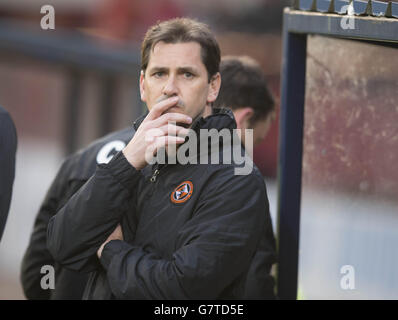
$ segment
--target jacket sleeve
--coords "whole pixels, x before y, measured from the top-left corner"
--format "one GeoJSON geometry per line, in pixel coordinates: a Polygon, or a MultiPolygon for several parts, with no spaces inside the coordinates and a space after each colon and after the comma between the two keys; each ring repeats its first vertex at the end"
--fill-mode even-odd
{"type": "Polygon", "coordinates": [[[267,221],[264,225],[260,242],[251,263],[247,279],[245,285],[245,292],[244,299],[254,300],[265,299],[275,299],[276,297],[274,292],[275,280],[271,273],[272,265],[277,262],[276,248],[276,244],[273,232],[272,225],[269,215],[268,214],[267,221]]]}
{"type": "Polygon", "coordinates": [[[138,181],[141,174],[130,165],[120,151],[108,164],[98,165],[94,174],[49,221],[47,232],[47,246],[54,259],[65,267],[75,271],[90,272],[95,270],[98,266],[97,250],[106,239],[120,221],[122,216],[131,206],[131,195],[138,181]]]}
{"type": "Polygon", "coordinates": [[[110,241],[104,248],[100,261],[107,272],[108,281],[113,294],[120,299],[216,299],[231,285],[247,271],[256,247],[259,241],[262,228],[268,209],[268,203],[264,183],[261,178],[254,175],[248,176],[234,176],[232,171],[225,171],[220,175],[213,177],[199,200],[192,218],[187,222],[179,233],[176,249],[171,259],[164,259],[155,253],[119,240],[110,241]]]}
{"type": "Polygon", "coordinates": [[[17,144],[17,136],[14,124],[11,118],[4,109],[0,108],[0,240],[1,240],[7,219],[11,200],[15,171],[15,160],[17,144]]]}
{"type": "Polygon", "coordinates": [[[54,266],[54,260],[47,248],[46,242],[47,236],[47,227],[50,219],[62,205],[63,199],[67,199],[72,195],[84,184],[85,180],[79,180],[69,181],[70,169],[73,164],[72,156],[64,161],[48,191],[36,217],[33,230],[28,247],[24,254],[21,266],[21,273],[20,277],[25,296],[29,299],[50,299],[51,291],[41,289],[40,283],[42,275],[40,272],[43,265],[50,265],[54,266]]]}

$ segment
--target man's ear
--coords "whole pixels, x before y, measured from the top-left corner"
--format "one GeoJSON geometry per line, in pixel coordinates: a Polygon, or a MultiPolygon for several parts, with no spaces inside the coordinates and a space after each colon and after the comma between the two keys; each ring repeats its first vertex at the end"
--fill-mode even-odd
{"type": "Polygon", "coordinates": [[[254,110],[250,107],[244,107],[233,110],[234,117],[237,124],[237,129],[252,129],[248,127],[250,122],[254,114],[254,110]]]}
{"type": "Polygon", "coordinates": [[[144,71],[142,70],[141,69],[140,75],[140,79],[139,83],[140,87],[140,92],[141,100],[144,102],[146,102],[145,91],[144,81],[145,79],[144,71]]]}
{"type": "Polygon", "coordinates": [[[221,76],[219,72],[213,76],[210,81],[210,86],[207,99],[207,103],[211,103],[215,101],[216,100],[220,89],[221,83],[221,76]]]}

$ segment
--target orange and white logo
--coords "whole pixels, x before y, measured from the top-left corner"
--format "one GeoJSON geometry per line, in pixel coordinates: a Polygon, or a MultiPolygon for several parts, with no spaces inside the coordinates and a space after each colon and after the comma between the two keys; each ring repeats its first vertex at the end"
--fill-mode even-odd
{"type": "Polygon", "coordinates": [[[174,203],[182,203],[187,201],[191,196],[193,192],[193,185],[191,181],[183,181],[171,194],[171,201],[174,203]]]}

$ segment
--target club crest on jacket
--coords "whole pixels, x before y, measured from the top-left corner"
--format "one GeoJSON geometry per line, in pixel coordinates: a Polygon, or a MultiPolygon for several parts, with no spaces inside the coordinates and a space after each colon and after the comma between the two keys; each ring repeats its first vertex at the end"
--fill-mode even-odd
{"type": "Polygon", "coordinates": [[[171,194],[171,201],[174,203],[182,203],[187,201],[191,196],[193,192],[193,185],[191,181],[184,181],[174,189],[174,190],[171,194]]]}

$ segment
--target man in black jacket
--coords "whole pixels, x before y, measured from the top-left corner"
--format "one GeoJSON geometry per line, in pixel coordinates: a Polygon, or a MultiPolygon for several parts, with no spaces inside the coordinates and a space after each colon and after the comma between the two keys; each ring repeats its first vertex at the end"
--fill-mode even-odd
{"type": "Polygon", "coordinates": [[[9,114],[4,108],[0,107],[0,240],[1,240],[6,223],[12,194],[12,191],[15,173],[15,160],[17,144],[17,136],[15,126],[9,114]]]}
{"type": "MultiPolygon", "coordinates": [[[[134,133],[130,130],[126,130],[110,135],[98,141],[83,151],[73,156],[66,161],[60,171],[60,172],[51,188],[52,192],[49,192],[46,200],[41,210],[35,225],[35,232],[33,233],[30,248],[36,242],[35,248],[37,248],[37,244],[43,244],[45,236],[43,233],[43,220],[49,219],[50,217],[56,209],[61,207],[69,198],[73,194],[78,190],[77,199],[85,193],[79,188],[87,181],[94,171],[96,162],[102,163],[100,162],[106,163],[110,158],[109,154],[113,150],[117,151],[122,149],[125,143],[129,141],[134,133]],[[38,219],[41,214],[42,219],[38,219]],[[34,238],[36,234],[36,240],[34,238]]],[[[94,275],[91,277],[88,290],[86,297],[89,298],[108,298],[112,297],[111,292],[105,285],[107,281],[104,281],[104,276],[102,272],[102,267],[98,267],[95,255],[91,255],[89,259],[75,256],[72,260],[75,262],[63,261],[65,257],[60,257],[61,262],[70,268],[77,270],[96,270],[94,275]]],[[[161,225],[163,224],[160,220],[153,225],[147,226],[151,228],[145,232],[139,228],[141,233],[147,233],[148,239],[142,239],[141,241],[147,242],[147,246],[153,247],[154,252],[149,250],[150,253],[165,254],[169,251],[169,256],[173,254],[170,247],[164,248],[161,246],[157,247],[158,244],[163,241],[160,233],[165,231],[169,232],[170,228],[166,224],[174,221],[164,221],[164,226],[161,225]],[[160,239],[154,240],[155,239],[150,240],[152,232],[157,232],[156,229],[160,229],[159,234],[160,239]]],[[[263,254],[267,256],[267,264],[263,270],[262,268],[263,273],[269,276],[268,274],[270,266],[274,261],[274,241],[271,228],[269,231],[271,225],[269,219],[268,208],[267,203],[262,203],[262,209],[265,216],[266,223],[264,223],[264,231],[268,235],[264,238],[268,244],[267,250],[263,254]]],[[[234,122],[232,116],[224,111],[215,114],[209,117],[195,122],[197,126],[197,129],[201,128],[205,126],[215,127],[219,129],[227,127],[234,128],[234,122]],[[215,121],[217,125],[213,125],[215,121]],[[201,123],[201,127],[197,125],[201,123]]],[[[34,270],[35,268],[32,263],[32,254],[28,253],[34,251],[32,248],[26,253],[24,261],[25,269],[22,273],[22,280],[24,284],[25,292],[34,292],[34,287],[38,287],[39,280],[33,281],[29,281],[35,277],[34,270]],[[26,258],[30,255],[30,259],[26,258]],[[28,286],[30,282],[30,289],[28,286]]],[[[58,292],[55,296],[55,298],[68,298],[59,294],[59,292],[64,292],[69,289],[73,289],[67,287],[66,283],[71,283],[74,281],[62,281],[62,278],[76,279],[75,283],[79,281],[79,276],[84,284],[84,274],[80,274],[67,270],[64,268],[60,269],[58,264],[56,264],[56,271],[58,268],[61,279],[58,277],[56,280],[56,288],[55,292],[58,292]],[[62,283],[61,288],[58,285],[62,283]]],[[[133,221],[128,222],[130,218],[134,220],[135,218],[131,217],[122,222],[122,227],[125,241],[118,245],[124,245],[138,243],[136,231],[130,230],[136,228],[136,223],[132,222],[133,221]],[[131,240],[126,239],[126,234],[130,233],[131,240]],[[135,237],[134,240],[131,238],[135,237]],[[123,227],[124,223],[125,227],[123,227]]],[[[58,212],[57,216],[59,215],[63,221],[58,226],[64,225],[65,220],[65,216],[72,215],[76,212],[76,215],[79,215],[78,211],[82,209],[81,213],[86,210],[79,206],[82,204],[81,198],[75,203],[80,209],[78,210],[73,203],[72,198],[63,209],[58,212]],[[70,207],[65,211],[66,207],[70,207]],[[68,213],[64,214],[67,210],[68,213]]],[[[193,105],[190,102],[183,99],[183,92],[178,92],[179,86],[181,86],[181,80],[176,79],[174,87],[172,82],[166,90],[165,96],[171,96],[175,95],[179,97],[182,102],[177,102],[177,108],[184,103],[186,108],[193,105]],[[176,91],[174,94],[172,90],[176,91]]],[[[179,75],[184,81],[191,81],[190,77],[199,77],[195,74],[191,74],[190,70],[180,70],[179,72],[184,71],[185,73],[179,75]]],[[[156,81],[161,81],[164,74],[161,72],[172,72],[169,70],[154,70],[158,72],[155,76],[156,81]]],[[[193,202],[195,190],[192,194],[192,199],[186,200],[187,204],[186,211],[187,209],[189,214],[193,214],[194,210],[187,205],[193,202]]],[[[166,298],[171,296],[164,294],[157,295],[153,292],[148,294],[146,297],[151,298],[161,297],[166,298]]],[[[51,264],[52,258],[48,254],[44,248],[40,250],[47,259],[48,263],[51,264]]],[[[152,176],[151,174],[151,178],[154,179],[155,186],[159,185],[159,189],[163,183],[159,182],[156,185],[157,175],[155,169],[152,176]]],[[[123,164],[123,155],[118,153],[119,159],[119,170],[123,164]]],[[[120,238],[122,237],[119,228],[115,228],[118,231],[113,233],[110,238],[115,237],[115,233],[120,238]]],[[[168,194],[169,203],[166,204],[173,204],[177,206],[178,209],[183,203],[173,203],[168,194]]],[[[140,171],[139,173],[149,173],[149,166],[140,171]]],[[[190,180],[194,189],[198,190],[200,184],[196,187],[196,183],[190,180]]],[[[272,296],[272,284],[268,286],[268,294],[270,291],[272,296]]],[[[197,175],[202,176],[201,170],[195,169],[197,175]]],[[[135,125],[137,129],[142,119],[137,121],[135,125]]],[[[91,183],[89,182],[84,185],[82,189],[87,188],[91,183]]],[[[125,296],[120,296],[121,297],[133,298],[138,296],[133,296],[129,295],[125,296]]],[[[105,239],[103,234],[98,234],[98,239],[103,238],[105,239]]],[[[149,203],[157,203],[156,199],[152,200],[149,200],[149,203]]],[[[187,188],[191,185],[187,182],[183,187],[187,188]]],[[[38,269],[39,265],[36,263],[36,273],[39,273],[38,269]]],[[[169,194],[172,193],[173,189],[167,188],[169,194]]],[[[175,170],[180,168],[185,169],[181,166],[177,167],[174,165],[175,170]]],[[[210,264],[216,262],[209,259],[208,263],[210,264]]],[[[172,169],[165,167],[166,173],[172,169]]],[[[94,235],[94,234],[89,235],[82,231],[82,234],[85,234],[90,237],[94,235]]],[[[82,248],[80,244],[76,247],[80,247],[78,250],[79,252],[82,248]]],[[[140,218],[145,218],[145,215],[140,214],[140,218]]],[[[162,179],[162,173],[160,173],[158,178],[162,179]]],[[[144,99],[146,99],[145,95],[148,91],[143,93],[144,99]]],[[[134,180],[135,173],[138,173],[138,172],[134,172],[132,177],[134,180]]],[[[97,171],[93,178],[94,180],[98,172],[97,171]]],[[[92,209],[88,209],[89,212],[93,211],[93,207],[92,209]]],[[[142,81],[142,87],[146,84],[142,81]]],[[[124,165],[128,164],[124,159],[124,165]]],[[[150,84],[151,79],[148,79],[148,83],[150,84]]],[[[168,108],[167,104],[162,107],[168,108]]],[[[125,167],[125,169],[131,169],[129,164],[130,167],[125,167]]],[[[174,74],[170,73],[165,76],[172,75],[174,74]]],[[[147,265],[141,264],[143,268],[147,265]]],[[[206,193],[205,191],[197,191],[199,192],[206,193]]],[[[44,259],[39,263],[43,264],[44,259]]],[[[192,170],[194,166],[191,166],[190,170],[192,170]]],[[[178,180],[173,182],[174,184],[178,182],[178,180]]],[[[66,218],[66,223],[68,223],[68,218],[66,218]]],[[[83,218],[82,223],[86,223],[83,218]]],[[[101,250],[104,246],[99,246],[101,250]]],[[[205,234],[202,238],[206,239],[205,234]]],[[[112,295],[118,297],[118,295],[114,294],[112,295]]],[[[213,99],[212,95],[209,99],[213,99]]],[[[167,103],[166,99],[163,103],[167,103]]],[[[172,181],[170,185],[174,185],[172,181]]],[[[103,224],[100,228],[104,228],[103,224]]],[[[183,229],[179,229],[181,233],[183,229]]],[[[187,295],[183,297],[191,297],[187,295]]],[[[123,190],[118,190],[118,193],[123,190]]],[[[181,174],[183,172],[178,170],[181,174]]],[[[101,188],[106,186],[104,184],[101,188]]],[[[199,205],[200,201],[196,203],[199,205]]],[[[171,210],[176,209],[172,207],[171,210]]],[[[89,216],[91,213],[87,212],[89,216]]],[[[259,274],[261,278],[263,275],[259,274]]],[[[98,195],[101,199],[102,196],[98,195]]],[[[142,201],[137,199],[138,202],[142,201]]],[[[178,71],[177,73],[177,77],[178,79],[178,71]]],[[[184,128],[180,128],[181,131],[184,128]]],[[[178,185],[175,189],[178,189],[178,185]]],[[[147,200],[141,200],[145,202],[147,200]]],[[[130,215],[134,215],[131,212],[130,215]]],[[[174,245],[178,245],[175,242],[174,245]]],[[[103,261],[106,258],[102,258],[103,261]]],[[[175,289],[180,291],[181,289],[175,289]]],[[[159,171],[162,172],[163,169],[159,171]]],[[[174,195],[178,192],[176,191],[174,195]]],[[[227,178],[228,174],[226,174],[227,178]]],[[[215,211],[216,207],[214,207],[215,211]]]]}

